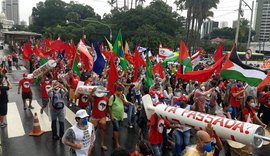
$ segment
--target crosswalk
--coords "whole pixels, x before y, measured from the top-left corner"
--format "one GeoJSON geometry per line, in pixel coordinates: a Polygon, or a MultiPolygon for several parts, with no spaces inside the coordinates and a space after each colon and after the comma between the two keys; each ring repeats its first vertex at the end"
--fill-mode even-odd
{"type": "MultiPolygon", "coordinates": [[[[14,102],[9,102],[8,105],[7,124],[8,122],[7,128],[8,138],[20,137],[21,136],[28,135],[29,132],[26,132],[23,126],[22,120],[19,112],[17,104],[14,102]]],[[[40,114],[41,105],[39,104],[37,100],[32,100],[32,106],[35,108],[31,110],[33,117],[36,112],[38,117],[41,129],[45,132],[47,132],[51,131],[51,119],[49,118],[49,114],[47,114],[44,110],[43,114],[40,114]]],[[[68,122],[72,125],[75,123],[75,113],[74,113],[67,107],[65,107],[66,115],[65,117],[68,122]]]]}
{"type": "MultiPolygon", "coordinates": [[[[26,132],[26,131],[23,124],[23,120],[22,120],[18,106],[16,102],[9,102],[8,105],[8,113],[6,119],[8,124],[7,126],[7,130],[8,138],[12,138],[19,137],[27,135],[29,135],[30,132],[26,132]]],[[[47,132],[51,131],[51,126],[50,111],[48,110],[49,111],[44,111],[42,115],[40,112],[40,110],[42,105],[36,100],[32,100],[32,106],[35,108],[30,110],[33,116],[37,113],[37,116],[39,120],[39,124],[42,131],[47,132]],[[49,113],[47,114],[46,112],[47,112],[49,113]]],[[[65,106],[65,117],[66,121],[72,125],[76,122],[75,119],[75,114],[69,107],[65,106]]],[[[124,118],[127,118],[127,114],[125,112],[124,114],[124,118]]],[[[108,119],[107,117],[107,121],[110,121],[109,117],[108,119]]],[[[49,109],[48,107],[45,109],[49,109]]]]}
{"type": "Polygon", "coordinates": [[[24,66],[20,66],[16,67],[17,66],[11,66],[11,70],[14,71],[26,71],[27,70],[24,66]]]}

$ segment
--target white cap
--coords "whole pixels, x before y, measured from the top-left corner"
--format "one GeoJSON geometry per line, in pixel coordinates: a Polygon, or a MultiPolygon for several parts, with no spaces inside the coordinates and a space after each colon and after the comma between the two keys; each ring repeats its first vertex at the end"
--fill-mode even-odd
{"type": "Polygon", "coordinates": [[[84,118],[89,116],[86,111],[87,110],[81,109],[77,111],[75,117],[84,118]]]}

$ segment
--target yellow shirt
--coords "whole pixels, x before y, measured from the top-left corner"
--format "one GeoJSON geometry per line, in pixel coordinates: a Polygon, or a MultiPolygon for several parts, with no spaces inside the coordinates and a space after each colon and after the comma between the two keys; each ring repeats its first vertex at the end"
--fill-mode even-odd
{"type": "Polygon", "coordinates": [[[184,156],[213,156],[213,153],[211,152],[206,152],[202,155],[200,155],[196,148],[196,145],[191,145],[193,146],[186,147],[186,149],[184,153],[184,156]]]}

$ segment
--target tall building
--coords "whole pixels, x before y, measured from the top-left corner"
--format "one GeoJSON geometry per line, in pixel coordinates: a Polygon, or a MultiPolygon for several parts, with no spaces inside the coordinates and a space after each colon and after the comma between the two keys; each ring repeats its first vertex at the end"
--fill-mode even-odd
{"type": "Polygon", "coordinates": [[[3,0],[2,3],[2,12],[5,13],[7,19],[9,20],[13,20],[15,24],[20,24],[19,21],[19,0],[3,0]]]}
{"type": "Polygon", "coordinates": [[[202,31],[201,38],[202,38],[207,35],[211,33],[213,30],[218,29],[219,22],[213,21],[209,20],[211,21],[207,21],[203,23],[202,27],[202,31]]]}
{"type": "Polygon", "coordinates": [[[221,21],[219,25],[219,28],[223,28],[228,27],[228,22],[226,21],[221,21]]]}
{"type": "Polygon", "coordinates": [[[264,41],[269,41],[270,33],[270,0],[257,0],[256,3],[256,10],[255,17],[256,21],[255,26],[255,30],[256,34],[254,38],[254,41],[261,41],[266,42],[264,41]]]}
{"type": "Polygon", "coordinates": [[[30,18],[28,19],[29,21],[29,25],[32,25],[33,23],[33,16],[32,15],[28,17],[30,18]]]}
{"type": "Polygon", "coordinates": [[[234,20],[232,24],[232,28],[237,28],[238,20],[234,20]]]}

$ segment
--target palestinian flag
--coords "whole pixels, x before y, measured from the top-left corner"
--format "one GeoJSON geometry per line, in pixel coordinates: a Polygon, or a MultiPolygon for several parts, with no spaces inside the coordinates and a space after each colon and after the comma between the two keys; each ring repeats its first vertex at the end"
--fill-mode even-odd
{"type": "Polygon", "coordinates": [[[240,80],[246,82],[251,86],[258,86],[262,80],[263,81],[266,78],[267,74],[267,72],[247,65],[242,63],[236,51],[236,50],[235,46],[234,46],[222,69],[221,70],[221,77],[226,78],[237,80],[240,80]]]}
{"type": "Polygon", "coordinates": [[[181,65],[182,65],[184,70],[183,70],[184,72],[191,71],[192,71],[192,65],[188,52],[187,48],[184,42],[181,39],[180,43],[179,56],[178,60],[181,65]]]}

